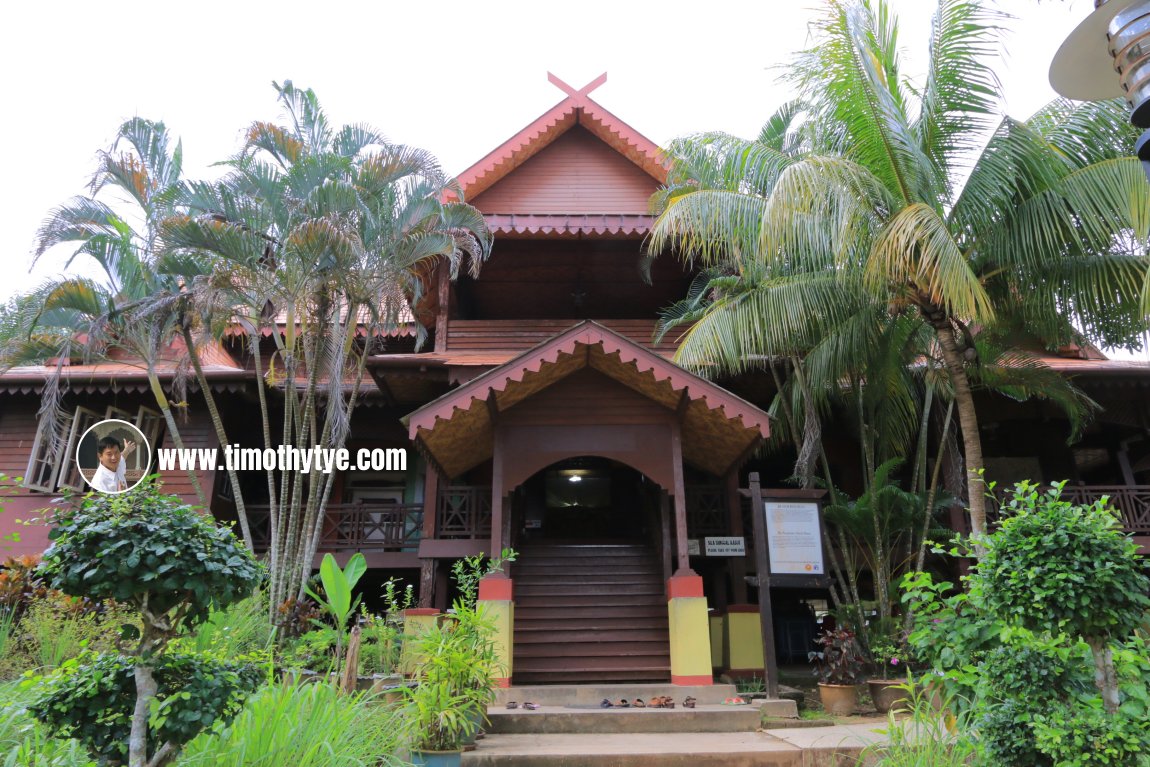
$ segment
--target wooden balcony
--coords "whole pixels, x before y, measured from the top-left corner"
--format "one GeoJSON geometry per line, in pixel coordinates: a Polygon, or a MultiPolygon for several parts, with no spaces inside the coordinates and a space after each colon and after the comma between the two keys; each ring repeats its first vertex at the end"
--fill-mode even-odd
{"type": "MultiPolygon", "coordinates": [[[[391,504],[348,503],[328,505],[321,531],[320,551],[362,551],[387,552],[416,551],[422,534],[424,508],[422,504],[391,504]]],[[[256,551],[266,551],[270,544],[269,506],[248,506],[248,513],[256,551]]]]}

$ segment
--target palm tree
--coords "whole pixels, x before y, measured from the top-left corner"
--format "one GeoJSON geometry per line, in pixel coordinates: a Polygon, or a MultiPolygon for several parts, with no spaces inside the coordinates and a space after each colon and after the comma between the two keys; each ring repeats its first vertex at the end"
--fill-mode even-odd
{"type": "MultiPolygon", "coordinates": [[[[475,274],[490,252],[491,236],[477,210],[461,202],[444,202],[444,193],[454,187],[429,152],[391,143],[368,126],[331,126],[314,93],[288,83],[276,87],[286,120],[282,125],[260,122],[252,124],[241,152],[230,161],[231,173],[221,182],[188,184],[183,197],[191,215],[171,218],[164,226],[166,269],[179,273],[187,264],[206,261],[211,267],[188,281],[189,306],[199,332],[211,334],[230,324],[244,328],[257,369],[263,445],[343,447],[364,380],[366,361],[380,335],[411,319],[408,306],[421,295],[417,271],[445,259],[453,277],[465,265],[475,274]],[[272,389],[282,404],[282,430],[273,436],[272,398],[272,389]],[[265,374],[259,345],[266,332],[275,346],[265,374]]],[[[301,596],[319,543],[324,511],[336,477],[312,471],[310,475],[268,472],[272,609],[287,597],[301,596]]]]}
{"type": "MultiPolygon", "coordinates": [[[[1150,221],[1150,194],[1133,151],[1134,136],[1121,103],[1053,103],[1025,122],[997,115],[998,86],[989,60],[995,41],[997,16],[974,0],[940,0],[934,20],[925,83],[916,89],[900,72],[896,22],[886,3],[828,0],[815,28],[815,46],[802,53],[790,74],[807,108],[798,152],[768,144],[720,153],[720,166],[738,175],[740,186],[671,192],[652,236],[652,249],[670,245],[707,263],[752,264],[769,288],[754,292],[753,308],[724,320],[726,336],[739,344],[722,352],[728,358],[761,352],[763,338],[780,340],[792,327],[805,340],[845,326],[859,310],[910,316],[928,325],[953,394],[963,439],[972,527],[977,535],[985,531],[985,501],[981,477],[983,459],[971,385],[981,377],[991,379],[981,346],[1026,335],[1053,346],[1082,338],[1108,346],[1132,345],[1145,324],[1137,299],[1146,274],[1146,242],[1150,221]]],[[[1043,375],[1030,359],[1023,374],[1043,375]]],[[[696,146],[688,158],[707,155],[696,146]]]]}
{"type": "MultiPolygon", "coordinates": [[[[145,310],[160,292],[179,289],[156,270],[156,245],[160,222],[173,212],[183,163],[180,142],[173,147],[165,124],[135,117],[121,125],[109,150],[99,153],[99,164],[89,186],[89,195],[76,197],[52,211],[40,227],[34,256],[38,259],[50,248],[65,244],[76,248],[65,269],[81,256],[98,266],[103,278],[65,278],[44,283],[9,318],[10,332],[0,356],[4,367],[67,358],[78,352],[88,359],[102,357],[111,346],[126,350],[144,366],[151,391],[176,447],[184,446],[170,403],[159,377],[158,366],[162,361],[175,362],[176,356],[171,344],[177,332],[174,315],[145,310]],[[112,197],[116,207],[103,201],[100,196],[112,197]]],[[[60,366],[46,388],[42,416],[54,418],[60,366]]],[[[189,478],[201,503],[207,508],[208,501],[197,474],[189,470],[189,478]]]]}

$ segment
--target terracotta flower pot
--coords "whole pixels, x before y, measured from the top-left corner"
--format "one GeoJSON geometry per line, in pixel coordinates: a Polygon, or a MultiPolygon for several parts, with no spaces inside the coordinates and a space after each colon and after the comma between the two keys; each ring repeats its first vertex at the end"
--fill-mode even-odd
{"type": "Polygon", "coordinates": [[[818,683],[821,702],[826,713],[838,716],[849,716],[855,713],[857,707],[858,685],[838,685],[818,683]]]}
{"type": "Polygon", "coordinates": [[[896,711],[905,707],[909,697],[909,693],[899,685],[906,685],[907,679],[872,679],[867,682],[871,698],[878,712],[884,714],[892,710],[896,711]]]}

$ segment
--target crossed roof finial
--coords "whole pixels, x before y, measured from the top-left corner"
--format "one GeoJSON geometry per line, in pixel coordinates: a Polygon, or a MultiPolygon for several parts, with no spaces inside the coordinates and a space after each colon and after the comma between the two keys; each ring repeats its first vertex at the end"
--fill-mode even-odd
{"type": "Polygon", "coordinates": [[[582,88],[576,89],[549,71],[547,74],[548,81],[563,91],[578,104],[583,104],[590,93],[606,82],[608,73],[604,72],[582,88]]]}

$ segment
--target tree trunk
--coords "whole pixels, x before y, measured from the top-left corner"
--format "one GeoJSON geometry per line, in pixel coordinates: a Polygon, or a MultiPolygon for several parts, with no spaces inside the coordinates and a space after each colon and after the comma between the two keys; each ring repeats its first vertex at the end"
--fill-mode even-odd
{"type": "Polygon", "coordinates": [[[971,387],[964,368],[962,355],[954,340],[954,328],[948,319],[933,324],[954,391],[954,399],[958,412],[963,441],[967,478],[968,500],[976,557],[981,559],[986,552],[982,540],[986,532],[986,501],[982,476],[983,458],[979,427],[971,387]]]}
{"type": "Polygon", "coordinates": [[[157,685],[150,665],[138,664],[133,668],[136,686],[136,700],[131,723],[129,742],[129,767],[148,767],[147,751],[147,735],[151,701],[156,697],[157,685]]]}
{"type": "MultiPolygon", "coordinates": [[[[207,406],[221,451],[228,445],[229,441],[210,387],[205,375],[188,326],[183,324],[182,333],[186,348],[207,406]]],[[[254,545],[247,515],[242,491],[236,470],[229,464],[225,463],[225,468],[230,482],[238,519],[244,542],[249,551],[254,551],[254,545]]]]}
{"type": "MultiPolygon", "coordinates": [[[[184,445],[180,433],[170,408],[170,404],[159,380],[154,371],[149,369],[147,374],[150,388],[154,398],[164,418],[166,426],[177,449],[184,450],[184,445]]],[[[194,491],[205,510],[210,511],[210,505],[196,472],[192,467],[186,471],[194,491]]]]}
{"type": "Polygon", "coordinates": [[[1111,716],[1117,715],[1119,707],[1119,693],[1116,672],[1113,661],[1112,651],[1105,639],[1097,638],[1089,638],[1088,643],[1091,649],[1095,667],[1095,683],[1101,693],[1105,709],[1111,716]]]}

